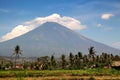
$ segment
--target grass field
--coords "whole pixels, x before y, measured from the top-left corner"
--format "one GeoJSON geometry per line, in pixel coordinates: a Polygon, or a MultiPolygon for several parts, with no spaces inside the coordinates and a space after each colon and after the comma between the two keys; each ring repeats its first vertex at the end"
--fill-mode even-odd
{"type": "Polygon", "coordinates": [[[50,76],[46,77],[24,77],[18,78],[14,77],[10,78],[6,77],[8,78],[0,78],[0,80],[120,80],[120,77],[118,76],[50,76]]]}
{"type": "Polygon", "coordinates": [[[68,79],[72,80],[87,79],[91,79],[89,78],[94,79],[92,78],[97,79],[111,79],[120,80],[120,72],[119,70],[111,69],[88,69],[86,70],[41,70],[43,71],[37,70],[19,70],[21,71],[16,70],[0,71],[0,80],[17,80],[15,79],[20,80],[42,80],[40,79],[47,80],[55,79],[60,80],[67,80],[65,79],[70,80],[68,79]]]}

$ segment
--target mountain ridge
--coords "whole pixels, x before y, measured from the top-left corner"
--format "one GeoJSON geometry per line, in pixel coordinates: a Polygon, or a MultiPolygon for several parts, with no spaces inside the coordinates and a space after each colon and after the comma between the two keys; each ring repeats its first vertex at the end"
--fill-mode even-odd
{"type": "Polygon", "coordinates": [[[102,53],[103,52],[119,54],[120,50],[115,49],[104,44],[94,41],[83,36],[69,29],[64,26],[54,22],[46,22],[46,23],[25,34],[10,40],[0,43],[0,53],[4,55],[9,55],[13,52],[12,51],[16,45],[20,45],[23,51],[23,54],[26,56],[43,56],[48,55],[48,56],[53,54],[54,52],[57,55],[65,54],[69,54],[70,52],[77,53],[79,51],[80,51],[86,54],[87,52],[88,54],[88,48],[93,45],[98,53],[102,53]]]}

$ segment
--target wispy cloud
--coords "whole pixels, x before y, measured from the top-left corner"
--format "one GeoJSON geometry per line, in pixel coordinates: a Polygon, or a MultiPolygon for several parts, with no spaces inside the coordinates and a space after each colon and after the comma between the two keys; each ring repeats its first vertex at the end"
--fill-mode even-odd
{"type": "Polygon", "coordinates": [[[112,46],[116,48],[120,49],[120,41],[118,42],[116,42],[112,43],[112,46]]]}
{"type": "Polygon", "coordinates": [[[105,27],[104,30],[109,31],[114,29],[111,27],[105,27]]]}
{"type": "Polygon", "coordinates": [[[96,25],[98,29],[99,28],[100,28],[106,31],[112,30],[114,28],[112,27],[107,27],[100,23],[96,25]]]}
{"type": "Polygon", "coordinates": [[[19,15],[27,15],[31,13],[31,12],[24,10],[9,10],[1,8],[0,7],[0,12],[3,13],[8,13],[16,15],[18,16],[19,15]],[[16,14],[14,14],[14,13],[15,13],[16,14]]]}
{"type": "Polygon", "coordinates": [[[0,12],[6,13],[10,12],[8,10],[0,8],[0,12]]]}
{"type": "Polygon", "coordinates": [[[26,10],[18,10],[20,11],[16,10],[16,14],[19,15],[27,15],[31,13],[32,12],[30,12],[26,10]]]}
{"type": "Polygon", "coordinates": [[[108,13],[107,14],[103,14],[101,15],[101,19],[107,20],[111,17],[115,15],[108,13]]]}
{"type": "Polygon", "coordinates": [[[99,23],[100,24],[97,24],[98,29],[99,28],[102,28],[103,26],[103,25],[99,23]]]}
{"type": "Polygon", "coordinates": [[[81,30],[86,28],[86,25],[82,25],[81,22],[71,17],[64,16],[62,17],[58,14],[52,14],[52,15],[45,17],[38,17],[30,21],[24,22],[23,24],[19,25],[12,29],[12,31],[1,37],[3,38],[0,38],[0,41],[5,41],[16,37],[24,34],[32,30],[46,22],[56,22],[62,25],[63,25],[68,28],[74,30],[81,30]]]}

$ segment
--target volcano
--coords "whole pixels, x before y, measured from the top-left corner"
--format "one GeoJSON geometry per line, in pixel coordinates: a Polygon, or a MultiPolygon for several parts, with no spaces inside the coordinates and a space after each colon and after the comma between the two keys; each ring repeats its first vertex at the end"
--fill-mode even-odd
{"type": "Polygon", "coordinates": [[[49,55],[55,54],[56,56],[60,56],[62,54],[68,55],[71,52],[76,54],[76,53],[80,51],[81,52],[85,54],[88,54],[88,48],[91,48],[89,47],[94,46],[97,53],[98,54],[102,53],[103,52],[115,54],[120,54],[120,50],[113,48],[98,42],[92,40],[85,37],[74,31],[69,29],[62,25],[54,22],[47,22],[45,23],[31,31],[27,33],[12,39],[7,41],[3,42],[0,43],[0,55],[4,56],[8,56],[12,55],[14,47],[17,45],[19,45],[23,51],[23,55],[25,56],[32,57],[47,56],[51,56],[49,55]]]}

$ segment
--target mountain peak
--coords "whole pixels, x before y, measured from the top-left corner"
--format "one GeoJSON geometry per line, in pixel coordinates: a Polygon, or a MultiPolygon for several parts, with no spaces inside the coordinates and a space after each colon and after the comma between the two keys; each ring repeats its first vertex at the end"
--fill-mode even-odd
{"type": "Polygon", "coordinates": [[[59,28],[63,27],[68,29],[68,28],[56,22],[47,22],[38,27],[42,27],[51,28],[59,28]]]}
{"type": "Polygon", "coordinates": [[[97,52],[100,53],[105,52],[109,53],[113,53],[118,54],[120,51],[118,50],[105,45],[91,40],[71,30],[60,24],[53,22],[47,22],[45,23],[33,30],[23,35],[2,43],[0,43],[0,51],[1,55],[7,56],[5,55],[11,55],[12,48],[18,44],[21,48],[23,51],[23,55],[26,56],[47,56],[45,55],[49,56],[55,53],[55,55],[60,56],[62,54],[66,54],[66,55],[70,53],[70,52],[77,53],[79,51],[80,51],[86,54],[87,52],[88,54],[88,49],[90,46],[94,46],[97,52]]]}
{"type": "Polygon", "coordinates": [[[60,24],[56,22],[52,22],[48,21],[50,22],[45,22],[44,25],[47,24],[48,26],[48,24],[52,25],[56,25],[60,24]]]}

